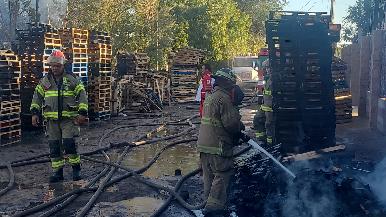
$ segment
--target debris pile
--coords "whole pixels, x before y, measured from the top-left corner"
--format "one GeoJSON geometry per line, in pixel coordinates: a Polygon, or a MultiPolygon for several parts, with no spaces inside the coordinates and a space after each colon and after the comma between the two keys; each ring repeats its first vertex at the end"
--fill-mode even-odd
{"type": "Polygon", "coordinates": [[[149,70],[149,65],[150,59],[146,53],[119,53],[117,56],[117,66],[116,66],[118,78],[117,85],[117,91],[116,96],[120,110],[129,110],[135,112],[150,112],[155,109],[159,110],[162,109],[162,103],[166,97],[167,92],[166,89],[167,81],[168,77],[166,73],[158,72],[153,72],[149,70]]]}
{"type": "Polygon", "coordinates": [[[332,65],[332,76],[334,84],[335,103],[335,107],[336,123],[338,124],[352,122],[352,97],[345,76],[347,68],[347,64],[340,59],[341,58],[334,57],[332,65]]]}
{"type": "Polygon", "coordinates": [[[20,86],[21,68],[21,64],[16,54],[10,51],[6,50],[0,50],[0,105],[1,109],[0,116],[0,146],[8,145],[16,143],[20,141],[21,131],[21,125],[20,112],[21,108],[20,97],[20,86]]]}
{"type": "Polygon", "coordinates": [[[198,80],[198,67],[202,62],[205,54],[203,50],[188,48],[184,48],[178,50],[170,55],[170,60],[171,84],[171,88],[173,99],[178,102],[185,102],[194,101],[198,80]]]}

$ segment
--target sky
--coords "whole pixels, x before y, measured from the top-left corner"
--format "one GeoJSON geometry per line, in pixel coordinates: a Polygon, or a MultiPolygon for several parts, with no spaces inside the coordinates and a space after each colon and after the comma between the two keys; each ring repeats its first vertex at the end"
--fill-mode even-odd
{"type": "MultiPolygon", "coordinates": [[[[287,0],[287,5],[284,9],[287,11],[303,11],[322,12],[326,12],[330,13],[330,0],[287,0]]],[[[354,5],[356,1],[357,0],[335,0],[335,8],[334,12],[335,14],[335,18],[334,23],[341,24],[343,23],[343,19],[347,14],[348,7],[354,5]]]]}

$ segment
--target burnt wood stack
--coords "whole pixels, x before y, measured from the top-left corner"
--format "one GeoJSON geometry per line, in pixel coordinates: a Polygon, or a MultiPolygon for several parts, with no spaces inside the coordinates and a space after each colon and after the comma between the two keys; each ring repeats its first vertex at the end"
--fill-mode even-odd
{"type": "Polygon", "coordinates": [[[21,64],[21,63],[17,55],[12,52],[8,50],[0,50],[0,109],[1,107],[0,116],[0,146],[4,146],[14,144],[19,142],[21,138],[21,123],[20,114],[21,110],[20,93],[21,64]]]}
{"type": "Polygon", "coordinates": [[[350,92],[346,78],[347,64],[342,60],[340,58],[334,57],[332,65],[332,76],[334,84],[335,106],[336,124],[348,123],[352,121],[352,96],[350,92]]]}
{"type": "Polygon", "coordinates": [[[274,144],[282,144],[283,153],[295,153],[327,147],[335,145],[335,111],[334,86],[331,73],[332,55],[332,42],[339,40],[339,35],[329,29],[330,17],[324,13],[290,12],[271,12],[270,18],[266,23],[270,65],[272,72],[273,120],[274,130],[274,144]]]}

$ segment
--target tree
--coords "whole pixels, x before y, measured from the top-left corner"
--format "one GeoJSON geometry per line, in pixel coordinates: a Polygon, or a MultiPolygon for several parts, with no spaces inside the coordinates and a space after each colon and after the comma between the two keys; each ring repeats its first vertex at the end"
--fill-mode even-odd
{"type": "Polygon", "coordinates": [[[358,39],[358,35],[368,35],[371,31],[371,19],[374,9],[374,0],[357,0],[355,5],[349,7],[348,11],[348,15],[344,18],[344,22],[345,26],[343,30],[343,40],[350,41],[358,39]]]}
{"type": "Polygon", "coordinates": [[[252,24],[250,29],[251,37],[249,43],[250,47],[249,52],[252,53],[258,53],[260,49],[265,46],[265,22],[268,18],[270,11],[277,11],[282,10],[287,1],[284,0],[236,0],[239,9],[250,16],[252,20],[252,24]]]}

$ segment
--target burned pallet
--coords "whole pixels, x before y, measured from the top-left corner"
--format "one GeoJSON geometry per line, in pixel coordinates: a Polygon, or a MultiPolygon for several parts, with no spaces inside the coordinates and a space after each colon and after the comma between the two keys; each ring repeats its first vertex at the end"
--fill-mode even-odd
{"type": "Polygon", "coordinates": [[[269,50],[269,58],[272,76],[272,83],[274,139],[274,143],[283,145],[282,148],[283,152],[292,152],[294,147],[300,145],[311,149],[329,147],[335,143],[335,120],[334,91],[331,73],[332,49],[331,45],[333,41],[331,32],[329,28],[330,20],[329,16],[322,13],[290,12],[272,12],[270,19],[266,23],[267,35],[267,39],[269,50]]]}
{"type": "Polygon", "coordinates": [[[20,114],[21,110],[20,91],[21,64],[19,60],[17,55],[10,51],[6,50],[0,50],[0,77],[1,81],[0,88],[0,146],[10,145],[16,143],[20,141],[21,131],[21,123],[20,114]]]}

